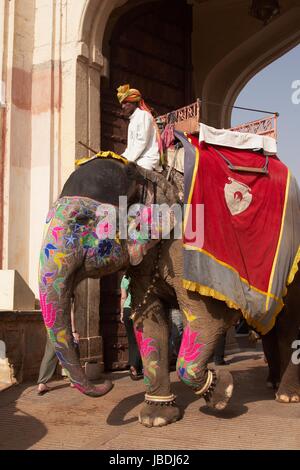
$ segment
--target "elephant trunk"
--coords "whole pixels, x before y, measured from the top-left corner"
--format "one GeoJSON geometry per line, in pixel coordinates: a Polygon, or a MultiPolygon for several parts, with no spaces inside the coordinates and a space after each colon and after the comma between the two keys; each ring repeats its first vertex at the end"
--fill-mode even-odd
{"type": "Polygon", "coordinates": [[[110,391],[113,386],[110,380],[106,380],[103,384],[96,386],[91,383],[86,376],[80,364],[79,356],[76,352],[76,350],[71,329],[70,312],[70,303],[69,296],[66,296],[64,303],[60,296],[59,303],[53,290],[48,288],[47,292],[40,291],[40,298],[42,313],[49,337],[54,347],[58,359],[61,365],[65,370],[70,380],[79,391],[89,396],[96,397],[104,395],[110,391]]]}

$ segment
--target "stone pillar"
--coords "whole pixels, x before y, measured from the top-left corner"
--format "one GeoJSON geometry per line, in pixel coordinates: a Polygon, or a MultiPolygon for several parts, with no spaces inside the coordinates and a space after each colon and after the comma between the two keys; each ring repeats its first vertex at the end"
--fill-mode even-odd
{"type": "Polygon", "coordinates": [[[6,111],[5,107],[6,103],[5,97],[4,64],[4,60],[6,49],[6,27],[5,29],[6,17],[5,12],[6,6],[6,1],[2,1],[0,4],[0,269],[2,268],[3,246],[3,201],[4,179],[4,165],[5,147],[6,125],[6,111]]]}
{"type": "Polygon", "coordinates": [[[80,351],[81,361],[85,363],[87,374],[92,378],[97,378],[99,374],[104,369],[103,354],[102,338],[99,333],[100,325],[99,309],[100,303],[100,283],[99,279],[86,279],[79,284],[75,291],[75,326],[80,335],[80,351]]]}

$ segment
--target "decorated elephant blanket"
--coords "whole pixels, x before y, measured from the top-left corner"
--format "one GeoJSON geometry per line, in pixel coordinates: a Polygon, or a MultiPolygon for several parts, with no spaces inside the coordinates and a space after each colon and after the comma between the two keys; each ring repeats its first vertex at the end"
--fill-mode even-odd
{"type": "Polygon", "coordinates": [[[266,156],[263,151],[216,145],[204,141],[200,142],[195,137],[178,134],[185,148],[184,166],[185,192],[184,247],[184,287],[188,289],[226,302],[229,307],[241,310],[248,323],[263,335],[273,327],[277,315],[282,309],[288,285],[292,282],[297,271],[300,258],[300,192],[296,181],[287,168],[276,155],[266,156]],[[258,173],[233,170],[233,166],[267,169],[258,173]]]}

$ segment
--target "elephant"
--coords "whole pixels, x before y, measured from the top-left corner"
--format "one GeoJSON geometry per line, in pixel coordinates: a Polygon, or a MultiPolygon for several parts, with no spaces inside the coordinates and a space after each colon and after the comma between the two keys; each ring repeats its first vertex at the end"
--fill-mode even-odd
{"type": "Polygon", "coordinates": [[[40,301],[44,322],[50,339],[54,345],[58,359],[69,375],[72,384],[82,392],[91,396],[102,396],[112,388],[111,381],[106,381],[97,388],[89,382],[82,370],[75,353],[72,339],[70,317],[71,297],[75,288],[84,278],[99,278],[126,268],[130,260],[128,242],[117,234],[113,239],[99,238],[99,225],[101,218],[97,211],[101,207],[118,208],[119,196],[126,196],[128,206],[134,203],[147,202],[149,194],[158,204],[168,201],[175,202],[178,198],[177,191],[160,175],[137,167],[134,163],[125,164],[117,159],[102,159],[97,158],[82,165],[70,175],[64,186],[61,195],[48,212],[40,256],[39,271],[39,289],[40,301]],[[152,189],[150,194],[149,183],[152,189]]]}
{"type": "MultiPolygon", "coordinates": [[[[128,240],[119,238],[98,240],[96,227],[99,222],[98,207],[104,204],[118,206],[120,195],[127,196],[129,205],[136,202],[166,202],[171,205],[181,200],[177,189],[156,172],[145,170],[132,163],[127,165],[114,159],[96,158],[73,172],[67,181],[59,198],[48,214],[41,252],[39,281],[42,312],[49,336],[53,342],[59,359],[77,389],[87,395],[97,397],[109,392],[113,385],[109,380],[96,387],[87,379],[80,365],[73,346],[70,323],[70,298],[77,284],[87,277],[99,278],[117,271],[127,269],[130,276],[134,327],[143,362],[146,391],[145,400],[139,414],[139,422],[147,427],[167,425],[181,419],[181,412],[171,391],[168,364],[168,324],[165,307],[181,307],[185,327],[177,363],[178,376],[200,398],[204,398],[207,405],[219,411],[225,408],[233,393],[233,379],[231,373],[226,369],[208,370],[208,363],[220,336],[235,322],[241,312],[228,308],[224,302],[186,290],[182,285],[183,267],[182,240],[173,238],[157,240],[150,250],[144,252],[144,257],[138,265],[130,264],[128,240]],[[146,192],[149,197],[148,201],[143,199],[146,192]]],[[[298,402],[300,398],[300,386],[299,367],[291,361],[291,344],[297,337],[300,324],[299,295],[299,271],[288,291],[285,308],[278,316],[275,326],[264,341],[269,352],[266,356],[270,367],[270,382],[280,382],[276,400],[284,402],[298,402]],[[271,353],[276,350],[275,359],[271,353]]]]}

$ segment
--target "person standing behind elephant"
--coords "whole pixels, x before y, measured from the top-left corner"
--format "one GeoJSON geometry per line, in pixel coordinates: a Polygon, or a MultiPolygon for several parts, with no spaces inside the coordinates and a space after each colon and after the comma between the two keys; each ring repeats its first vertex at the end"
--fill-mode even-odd
{"type": "Polygon", "coordinates": [[[149,107],[145,103],[139,90],[132,88],[128,84],[119,86],[117,96],[122,108],[125,117],[128,117],[130,121],[128,129],[127,147],[123,154],[125,158],[148,170],[154,170],[163,171],[160,165],[160,161],[162,154],[162,143],[160,133],[157,125],[149,107]]]}
{"type": "MultiPolygon", "coordinates": [[[[56,355],[54,345],[47,334],[47,338],[44,355],[40,367],[39,376],[37,381],[38,387],[37,391],[38,395],[43,395],[51,390],[47,384],[54,374],[59,361],[56,355]]],[[[73,339],[74,344],[76,348],[76,352],[79,358],[80,357],[79,348],[79,334],[76,330],[75,326],[74,311],[74,299],[72,299],[71,316],[71,324],[73,339]]],[[[71,382],[70,386],[73,388],[73,384],[71,382]]],[[[64,368],[62,371],[64,376],[64,368]]]]}
{"type": "Polygon", "coordinates": [[[214,361],[215,365],[228,365],[228,361],[227,363],[224,358],[225,354],[226,340],[227,335],[227,331],[226,331],[220,336],[215,349],[214,354],[214,361]]]}
{"type": "Polygon", "coordinates": [[[130,317],[131,313],[131,304],[130,281],[130,277],[124,275],[121,281],[121,303],[120,307],[121,311],[121,321],[124,325],[126,330],[128,341],[128,348],[129,358],[128,360],[130,368],[130,376],[132,380],[138,380],[143,378],[142,363],[140,354],[136,340],[132,321],[130,317]]]}
{"type": "Polygon", "coordinates": [[[182,314],[179,309],[171,308],[169,311],[169,328],[170,332],[169,341],[169,359],[171,370],[175,365],[176,370],[176,364],[181,344],[182,336],[184,328],[182,314]]]}

